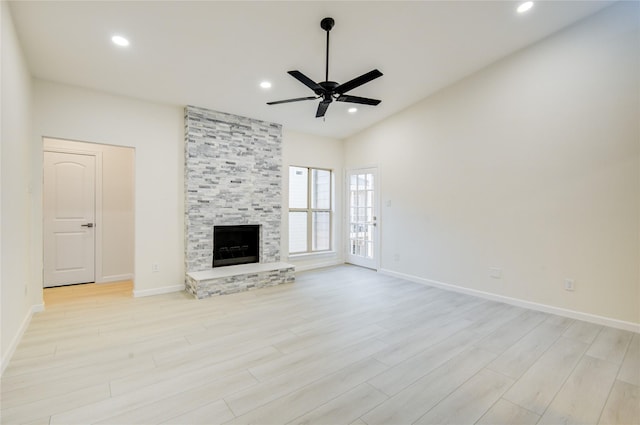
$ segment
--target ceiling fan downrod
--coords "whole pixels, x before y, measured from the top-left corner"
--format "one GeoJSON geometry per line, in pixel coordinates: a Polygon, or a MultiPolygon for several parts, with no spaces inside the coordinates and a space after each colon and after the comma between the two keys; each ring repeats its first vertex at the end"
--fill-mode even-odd
{"type": "Polygon", "coordinates": [[[321,21],[320,25],[322,29],[326,31],[326,60],[325,77],[325,81],[329,81],[328,75],[329,69],[329,46],[330,30],[334,27],[335,23],[334,19],[330,17],[326,17],[321,21]]]}

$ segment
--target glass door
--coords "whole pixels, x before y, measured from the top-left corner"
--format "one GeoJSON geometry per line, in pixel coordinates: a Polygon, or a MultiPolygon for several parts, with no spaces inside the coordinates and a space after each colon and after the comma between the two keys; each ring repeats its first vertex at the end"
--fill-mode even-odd
{"type": "Polygon", "coordinates": [[[378,193],[377,169],[373,168],[349,170],[347,175],[349,205],[348,210],[348,245],[347,262],[368,268],[377,269],[378,249],[377,243],[378,239],[377,222],[378,212],[377,203],[378,193]]]}

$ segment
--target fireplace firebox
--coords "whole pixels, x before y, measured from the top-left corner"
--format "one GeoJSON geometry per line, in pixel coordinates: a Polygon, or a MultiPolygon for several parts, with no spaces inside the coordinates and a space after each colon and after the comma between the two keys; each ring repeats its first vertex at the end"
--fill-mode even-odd
{"type": "Polygon", "coordinates": [[[227,225],[225,226],[214,226],[213,257],[213,262],[212,267],[218,267],[259,262],[259,241],[260,225],[227,225]]]}

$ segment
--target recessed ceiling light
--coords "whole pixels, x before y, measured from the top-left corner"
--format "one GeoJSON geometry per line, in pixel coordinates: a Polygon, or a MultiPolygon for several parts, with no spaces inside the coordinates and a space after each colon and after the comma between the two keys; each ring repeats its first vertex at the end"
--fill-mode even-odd
{"type": "Polygon", "coordinates": [[[357,108],[353,107],[352,107],[348,109],[348,112],[353,114],[353,113],[357,112],[357,108]]]}
{"type": "Polygon", "coordinates": [[[263,81],[260,83],[260,87],[264,89],[268,89],[271,88],[272,84],[268,81],[263,81]]]}
{"type": "Polygon", "coordinates": [[[111,39],[114,44],[124,47],[129,46],[129,40],[122,36],[118,35],[114,35],[111,39]]]}
{"type": "Polygon", "coordinates": [[[522,13],[526,12],[532,8],[533,6],[533,1],[526,1],[518,6],[517,11],[518,13],[522,13]]]}

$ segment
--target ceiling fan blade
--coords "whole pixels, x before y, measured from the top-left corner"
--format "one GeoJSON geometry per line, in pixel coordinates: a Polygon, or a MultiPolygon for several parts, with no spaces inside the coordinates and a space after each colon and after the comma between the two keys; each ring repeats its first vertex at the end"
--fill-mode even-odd
{"type": "Polygon", "coordinates": [[[296,98],[283,100],[270,102],[267,102],[267,105],[273,105],[285,103],[295,102],[307,100],[313,100],[318,98],[315,96],[310,96],[308,97],[296,98]]]}
{"type": "Polygon", "coordinates": [[[319,103],[318,108],[316,114],[316,118],[320,117],[324,117],[325,114],[331,102],[327,102],[323,101],[319,103]]]}
{"type": "Polygon", "coordinates": [[[355,103],[359,104],[372,105],[374,106],[379,104],[382,100],[361,97],[346,95],[340,95],[337,99],[337,101],[344,102],[355,103]]]}
{"type": "Polygon", "coordinates": [[[375,79],[383,75],[379,70],[375,69],[336,87],[334,91],[335,93],[342,94],[347,92],[366,83],[375,79]]]}
{"type": "Polygon", "coordinates": [[[289,74],[304,84],[315,92],[319,94],[318,91],[322,92],[323,88],[318,84],[303,74],[299,71],[295,70],[291,71],[288,71],[289,74]]]}

